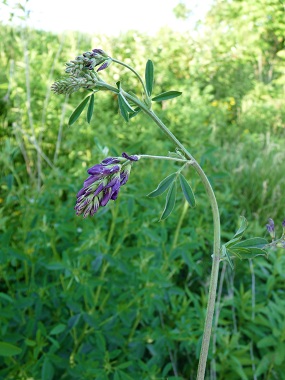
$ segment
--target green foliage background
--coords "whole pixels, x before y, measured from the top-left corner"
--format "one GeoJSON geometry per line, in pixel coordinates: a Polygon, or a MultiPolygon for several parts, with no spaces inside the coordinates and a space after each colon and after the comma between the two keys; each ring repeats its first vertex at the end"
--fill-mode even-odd
{"type": "MultiPolygon", "coordinates": [[[[0,378],[21,380],[84,379],[112,380],[143,379],[195,379],[205,312],[211,259],[212,229],[211,211],[202,186],[192,172],[185,173],[195,191],[198,207],[189,211],[180,198],[174,212],[166,221],[157,223],[165,200],[145,198],[161,180],[176,169],[171,162],[142,162],[134,165],[130,179],[116,202],[98,212],[94,218],[84,220],[74,215],[75,196],[86,176],[86,169],[109,155],[120,155],[124,150],[131,154],[165,154],[174,149],[152,122],[142,115],[126,124],[119,114],[116,98],[107,93],[95,97],[95,115],[90,125],[82,117],[71,127],[67,126],[68,117],[85,94],[81,93],[66,97],[50,94],[51,83],[63,75],[65,62],[94,47],[102,48],[112,56],[134,66],[143,74],[146,60],[151,58],[155,65],[154,95],[167,90],[183,91],[182,97],[154,106],[158,115],[201,163],[215,189],[221,212],[223,241],[232,238],[241,214],[251,222],[246,236],[266,236],[264,226],[270,216],[280,223],[284,219],[285,143],[284,4],[279,0],[238,1],[214,3],[199,34],[178,34],[164,28],[153,38],[134,31],[115,37],[93,36],[74,33],[61,35],[0,25],[0,156],[2,172],[0,187],[0,331],[1,337],[0,350],[0,378]]],[[[222,265],[218,299],[219,323],[215,322],[214,348],[210,354],[207,379],[281,379],[285,370],[285,344],[284,293],[285,253],[278,250],[269,254],[269,259],[257,258],[252,262],[235,262],[235,272],[222,265]]],[[[122,68],[113,64],[101,76],[112,84],[120,78],[124,88],[140,92],[138,81],[122,68]]]]}

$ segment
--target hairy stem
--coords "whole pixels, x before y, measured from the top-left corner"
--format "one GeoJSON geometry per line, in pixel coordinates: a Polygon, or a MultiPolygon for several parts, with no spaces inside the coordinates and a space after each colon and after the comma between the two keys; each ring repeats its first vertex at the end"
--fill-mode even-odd
{"type": "Polygon", "coordinates": [[[214,229],[214,237],[212,261],[212,267],[210,280],[209,293],[203,336],[197,375],[197,380],[203,380],[205,375],[206,365],[208,354],[211,335],[216,295],[219,270],[220,256],[220,216],[217,201],[211,185],[205,173],[199,164],[182,144],[163,123],[151,109],[134,97],[123,91],[124,96],[139,106],[158,126],[179,149],[184,153],[185,157],[190,160],[193,167],[199,176],[204,186],[210,202],[212,210],[214,229]]]}

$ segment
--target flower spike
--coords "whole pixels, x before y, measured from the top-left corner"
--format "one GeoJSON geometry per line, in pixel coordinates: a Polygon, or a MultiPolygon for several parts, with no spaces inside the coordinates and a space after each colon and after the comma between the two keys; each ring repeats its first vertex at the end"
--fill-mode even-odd
{"type": "Polygon", "coordinates": [[[105,159],[99,164],[93,166],[87,170],[89,177],[84,182],[83,187],[77,194],[77,201],[75,206],[76,214],[79,215],[83,214],[83,217],[92,216],[98,211],[99,207],[104,207],[111,200],[116,200],[118,196],[120,189],[128,180],[133,162],[138,161],[139,157],[135,155],[130,156],[123,152],[122,157],[109,157],[105,159]]]}

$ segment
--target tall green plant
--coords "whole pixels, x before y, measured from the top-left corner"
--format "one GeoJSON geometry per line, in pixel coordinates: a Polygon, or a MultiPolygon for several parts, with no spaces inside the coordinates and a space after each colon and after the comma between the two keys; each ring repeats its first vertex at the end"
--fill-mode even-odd
{"type": "Polygon", "coordinates": [[[275,240],[274,223],[270,218],[267,228],[272,237],[272,243],[268,243],[266,239],[257,237],[245,240],[241,240],[247,225],[246,219],[242,217],[240,227],[231,240],[221,246],[220,239],[220,217],[217,201],[212,187],[204,171],[195,158],[158,117],[152,108],[152,102],[163,102],[182,95],[180,91],[167,91],[153,96],[154,80],[154,66],[152,60],[147,60],[144,80],[134,68],[119,60],[111,57],[101,49],[95,49],[84,53],[66,64],[66,72],[69,76],[54,83],[51,89],[58,94],[69,94],[83,89],[89,92],[73,112],[69,120],[70,125],[74,124],[86,108],[87,110],[86,120],[90,124],[94,111],[94,95],[101,91],[109,91],[117,96],[120,113],[127,123],[141,112],[145,113],[166,135],[176,147],[176,151],[168,156],[156,156],[144,154],[130,155],[123,153],[121,157],[107,157],[102,162],[91,167],[88,171],[89,176],[84,183],[83,188],[79,191],[75,208],[77,215],[92,216],[102,207],[106,206],[110,200],[116,200],[119,194],[120,188],[128,181],[132,166],[142,159],[162,159],[179,162],[183,164],[180,169],[162,180],[154,191],[149,194],[150,197],[156,197],[167,191],[165,206],[161,215],[160,220],[167,218],[171,213],[175,206],[178,183],[186,200],[191,207],[195,207],[195,197],[192,189],[182,172],[187,168],[193,168],[198,175],[205,188],[212,210],[214,228],[212,266],[207,309],[201,349],[197,375],[198,380],[204,379],[210,341],[214,312],[220,260],[226,260],[233,268],[233,258],[250,259],[260,255],[266,256],[268,252],[264,249],[272,246],[285,247],[285,237],[283,233],[280,239],[275,240]],[[118,64],[127,68],[137,77],[142,87],[142,94],[141,98],[131,91],[125,91],[120,80],[114,86],[104,81],[97,73],[109,67],[111,63],[118,64]]]}

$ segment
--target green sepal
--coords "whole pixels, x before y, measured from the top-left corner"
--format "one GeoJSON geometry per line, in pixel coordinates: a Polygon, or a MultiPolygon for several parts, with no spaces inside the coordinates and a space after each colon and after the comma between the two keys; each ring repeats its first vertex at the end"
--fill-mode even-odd
{"type": "Polygon", "coordinates": [[[166,201],[164,209],[162,214],[160,218],[160,221],[165,219],[170,215],[174,208],[176,199],[176,189],[177,191],[176,181],[172,183],[169,189],[166,197],[166,201]]]}
{"type": "Polygon", "coordinates": [[[83,111],[88,102],[91,95],[88,95],[76,108],[72,113],[69,119],[69,121],[68,123],[70,126],[75,123],[75,122],[79,117],[83,111]]]}
{"type": "Polygon", "coordinates": [[[156,189],[147,195],[147,196],[152,198],[160,195],[172,184],[176,177],[176,173],[172,173],[160,182],[156,189]]]}
{"type": "Polygon", "coordinates": [[[193,191],[191,187],[184,176],[180,173],[179,176],[180,183],[182,191],[186,200],[189,204],[191,207],[195,207],[196,203],[195,198],[193,191]]]}
{"type": "Polygon", "coordinates": [[[93,114],[94,108],[94,95],[93,93],[90,97],[90,99],[87,111],[87,122],[90,124],[91,119],[93,114]]]}
{"type": "Polygon", "coordinates": [[[148,60],[146,64],[145,75],[145,80],[147,92],[149,96],[151,96],[153,87],[154,75],[154,66],[152,61],[150,60],[148,60]]]}
{"type": "Polygon", "coordinates": [[[174,98],[179,96],[183,93],[182,92],[176,91],[169,91],[162,93],[158,95],[151,99],[154,101],[158,102],[174,98]]]}

